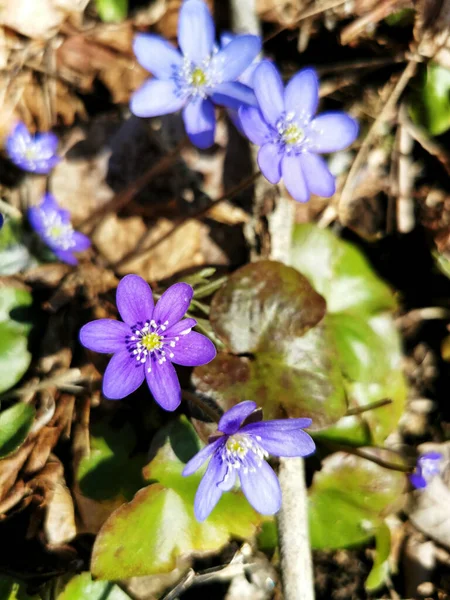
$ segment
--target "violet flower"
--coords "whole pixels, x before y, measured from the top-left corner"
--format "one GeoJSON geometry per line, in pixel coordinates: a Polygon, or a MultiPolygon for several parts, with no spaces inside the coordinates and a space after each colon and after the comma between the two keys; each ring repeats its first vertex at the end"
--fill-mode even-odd
{"type": "Polygon", "coordinates": [[[280,457],[292,457],[307,456],[315,451],[315,444],[309,435],[301,429],[310,426],[312,421],[308,418],[261,421],[261,414],[252,414],[258,406],[252,401],[244,401],[227,411],[221,418],[218,424],[219,437],[211,436],[209,444],[193,457],[186,465],[183,471],[185,477],[197,471],[207,459],[211,457],[209,464],[197,490],[194,506],[195,515],[198,521],[204,521],[214,508],[224,491],[229,491],[234,485],[238,473],[243,492],[254,509],[262,514],[271,515],[277,512],[281,506],[281,490],[276,474],[265,460],[269,454],[280,457]]]}
{"type": "Polygon", "coordinates": [[[15,127],[6,140],[6,150],[11,161],[23,170],[41,174],[48,174],[59,161],[60,159],[57,153],[58,139],[56,135],[50,132],[40,133],[32,136],[23,122],[19,122],[15,127]]]}
{"type": "Polygon", "coordinates": [[[3,226],[4,222],[4,218],[2,214],[0,212],[0,230],[3,226]]]}
{"type": "Polygon", "coordinates": [[[425,488],[432,479],[441,473],[441,464],[443,457],[441,453],[433,451],[421,455],[418,459],[415,471],[413,474],[409,475],[409,479],[412,485],[417,489],[425,488]]]}
{"type": "Polygon", "coordinates": [[[61,209],[52,195],[47,193],[43,197],[41,204],[37,206],[29,208],[28,213],[28,219],[32,227],[43,241],[54,253],[61,261],[71,265],[77,265],[78,261],[74,254],[76,252],[81,252],[89,248],[91,243],[88,237],[81,233],[74,230],[70,222],[70,214],[67,210],[61,209]]]}
{"type": "Polygon", "coordinates": [[[318,155],[344,149],[356,139],[358,132],[358,123],[344,112],[328,112],[315,116],[319,100],[319,85],[316,73],[312,68],[301,70],[290,80],[285,89],[279,73],[275,66],[265,59],[259,64],[254,73],[252,82],[259,107],[242,106],[239,111],[241,124],[248,138],[255,144],[261,146],[258,155],[258,163],[261,171],[268,181],[276,185],[282,177],[288,191],[295,200],[305,202],[309,200],[311,193],[326,197],[332,196],[335,191],[335,178],[330,172],[324,159],[318,155]]]}
{"type": "Polygon", "coordinates": [[[138,34],[134,41],[134,52],[140,64],[154,75],[155,79],[149,79],[132,96],[130,106],[132,113],[141,117],[153,117],[171,113],[183,109],[183,118],[188,136],[194,145],[200,148],[208,148],[214,143],[215,123],[214,103],[237,109],[242,103],[257,104],[252,90],[237,80],[261,50],[261,40],[257,35],[239,35],[225,47],[219,50],[215,46],[215,26],[207,5],[203,0],[184,0],[179,13],[178,34],[179,51],[163,38],[152,34],[138,34]]]}
{"type": "Polygon", "coordinates": [[[176,283],[165,291],[155,306],[151,288],[145,280],[136,275],[127,275],[119,283],[116,295],[117,308],[124,322],[108,319],[102,319],[91,322],[83,326],[80,332],[80,341],[85,347],[96,352],[113,354],[104,374],[103,383],[103,392],[106,397],[113,400],[124,398],[139,388],[145,379],[156,402],[165,410],[172,411],[179,406],[181,399],[181,390],[177,375],[172,363],[185,366],[198,366],[210,362],[217,354],[212,342],[204,335],[191,331],[196,324],[195,318],[183,319],[193,297],[193,288],[185,283],[176,283]]]}

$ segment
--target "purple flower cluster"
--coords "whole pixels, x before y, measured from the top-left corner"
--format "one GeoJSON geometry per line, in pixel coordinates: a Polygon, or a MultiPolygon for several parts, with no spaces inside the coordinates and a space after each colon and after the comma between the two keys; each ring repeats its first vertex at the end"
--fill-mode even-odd
{"type": "Polygon", "coordinates": [[[200,521],[204,521],[215,507],[223,492],[231,490],[235,484],[238,474],[243,492],[256,511],[268,515],[276,514],[281,506],[281,489],[275,473],[266,461],[269,455],[280,457],[301,457],[309,455],[315,451],[315,445],[311,437],[302,430],[311,425],[311,419],[288,419],[263,422],[260,411],[256,412],[257,406],[254,401],[244,401],[227,411],[221,418],[218,424],[219,435],[211,438],[210,443],[188,462],[183,471],[183,475],[187,476],[192,474],[200,468],[206,460],[210,459],[208,466],[196,493],[194,507],[196,518],[200,521]]]}
{"type": "Polygon", "coordinates": [[[57,154],[58,139],[55,134],[48,132],[31,135],[24,123],[19,122],[11,132],[6,141],[6,150],[11,161],[23,170],[40,174],[48,174],[60,160],[57,154]]]}
{"type": "Polygon", "coordinates": [[[80,341],[86,347],[96,352],[113,354],[103,377],[103,392],[106,397],[113,400],[124,398],[139,388],[145,379],[156,402],[165,410],[172,411],[178,407],[181,401],[181,390],[177,375],[172,363],[185,366],[198,366],[210,362],[216,355],[215,347],[207,337],[191,330],[197,324],[193,318],[183,319],[190,305],[193,295],[193,288],[185,283],[177,283],[168,288],[155,305],[151,289],[147,282],[137,275],[126,275],[118,285],[116,298],[118,310],[124,322],[107,319],[96,320],[83,326],[80,332],[80,341]]]}
{"type": "Polygon", "coordinates": [[[443,454],[433,451],[432,452],[424,453],[418,458],[415,472],[409,476],[411,484],[417,489],[425,488],[431,481],[435,477],[441,474],[441,466],[443,458],[443,454]]]}
{"type": "Polygon", "coordinates": [[[89,248],[91,243],[88,237],[81,233],[74,230],[71,224],[69,212],[60,208],[55,199],[51,194],[45,194],[40,205],[32,207],[28,210],[28,219],[32,227],[43,241],[54,253],[61,261],[71,265],[76,265],[78,262],[73,253],[81,252],[89,248]]]}

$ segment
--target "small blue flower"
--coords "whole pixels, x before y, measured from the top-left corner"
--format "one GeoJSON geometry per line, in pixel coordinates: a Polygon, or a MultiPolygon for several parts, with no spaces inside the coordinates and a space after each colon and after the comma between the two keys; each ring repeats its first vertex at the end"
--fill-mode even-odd
{"type": "Polygon", "coordinates": [[[188,135],[194,145],[200,148],[208,148],[214,143],[215,123],[214,103],[237,109],[242,103],[257,104],[252,89],[237,80],[250,65],[261,49],[261,39],[256,35],[240,35],[219,51],[215,45],[215,26],[207,5],[203,0],[184,0],[179,13],[178,34],[179,51],[163,38],[152,34],[138,34],[134,41],[134,52],[140,64],[154,75],[154,79],[147,80],[132,96],[130,106],[132,112],[139,117],[153,117],[171,113],[183,108],[183,118],[188,135]]]}
{"type": "Polygon", "coordinates": [[[227,411],[221,418],[218,424],[219,436],[212,436],[209,444],[193,457],[186,465],[183,471],[183,476],[189,476],[199,469],[207,459],[211,457],[210,461],[196,493],[194,509],[197,520],[204,521],[215,507],[223,492],[231,490],[235,483],[238,474],[243,492],[254,509],[262,514],[273,515],[281,508],[281,489],[276,475],[265,459],[271,454],[280,457],[294,457],[307,456],[315,451],[315,444],[309,435],[302,430],[310,426],[312,421],[308,418],[261,421],[262,416],[258,413],[252,415],[258,406],[252,401],[244,401],[227,411]]]}
{"type": "Polygon", "coordinates": [[[81,252],[89,248],[91,243],[88,237],[81,233],[74,231],[70,221],[70,216],[69,212],[60,208],[54,198],[51,194],[45,194],[40,205],[32,207],[28,210],[28,219],[32,227],[43,241],[55,254],[61,261],[71,265],[76,265],[78,262],[74,254],[76,252],[81,252]]]}
{"type": "Polygon", "coordinates": [[[48,174],[59,161],[60,159],[57,153],[58,139],[56,135],[50,132],[42,133],[31,135],[24,123],[19,122],[8,137],[6,141],[6,148],[8,155],[12,162],[25,171],[41,174],[48,174]]]}
{"type": "Polygon", "coordinates": [[[273,64],[265,60],[259,64],[254,73],[252,81],[259,108],[248,106],[242,106],[239,111],[241,124],[248,138],[255,144],[261,146],[258,155],[258,163],[262,173],[271,183],[276,184],[282,177],[287,190],[296,201],[305,202],[309,200],[311,193],[326,197],[332,196],[335,191],[335,180],[323,158],[319,154],[334,152],[346,148],[356,139],[358,132],[358,123],[344,112],[330,112],[315,116],[319,100],[319,85],[316,73],[311,67],[298,72],[284,88],[279,72],[273,64]]]}
{"type": "Polygon", "coordinates": [[[2,214],[0,212],[0,230],[3,226],[4,222],[4,218],[2,214]]]}
{"type": "Polygon", "coordinates": [[[415,472],[409,476],[411,484],[417,489],[425,488],[432,479],[441,473],[441,465],[443,457],[441,453],[433,451],[421,455],[418,459],[415,472]]]}
{"type": "Polygon", "coordinates": [[[124,277],[118,285],[116,297],[118,310],[124,322],[108,319],[99,319],[86,324],[80,331],[80,341],[85,347],[96,352],[113,354],[103,377],[103,392],[106,397],[113,400],[124,398],[139,388],[145,379],[155,400],[164,410],[173,411],[178,407],[181,401],[181,390],[177,375],[172,363],[185,366],[199,366],[210,362],[216,355],[214,344],[205,336],[191,330],[197,324],[194,318],[183,318],[190,305],[193,295],[193,288],[185,283],[177,283],[168,288],[162,295],[155,306],[151,289],[147,282],[137,275],[130,274],[124,277]]]}

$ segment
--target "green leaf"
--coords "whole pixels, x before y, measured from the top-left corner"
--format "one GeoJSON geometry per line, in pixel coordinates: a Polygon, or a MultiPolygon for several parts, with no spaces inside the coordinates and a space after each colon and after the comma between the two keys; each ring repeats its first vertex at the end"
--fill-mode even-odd
{"type": "Polygon", "coordinates": [[[155,483],[139,491],[131,502],[122,506],[111,515],[97,536],[93,551],[92,562],[93,575],[101,579],[117,579],[168,572],[175,568],[180,557],[198,556],[219,551],[233,537],[248,539],[254,535],[262,519],[251,507],[240,492],[229,492],[224,494],[216,507],[206,521],[202,523],[196,521],[193,510],[195,493],[203,474],[197,473],[189,477],[182,477],[181,472],[185,463],[196,451],[199,446],[198,439],[187,420],[182,418],[173,422],[159,435],[162,445],[145,470],[146,477],[155,483]]]}
{"type": "Polygon", "coordinates": [[[123,591],[114,583],[107,581],[93,581],[90,572],[84,572],[71,579],[62,592],[58,595],[57,600],[130,600],[130,596],[123,591]]]}
{"type": "Polygon", "coordinates": [[[121,429],[113,429],[108,423],[100,422],[92,427],[90,442],[91,451],[89,456],[83,458],[80,462],[76,475],[79,482],[81,492],[86,496],[96,500],[106,500],[122,496],[129,500],[144,483],[142,475],[142,468],[147,463],[145,455],[139,454],[129,458],[136,444],[136,437],[132,428],[129,424],[125,424],[121,429]]]}
{"type": "Polygon", "coordinates": [[[411,115],[415,123],[426,128],[431,135],[438,135],[442,134],[450,128],[450,71],[436,63],[429,62],[426,68],[426,73],[418,93],[414,94],[410,103],[409,107],[411,115]]]}
{"type": "Polygon", "coordinates": [[[35,414],[35,408],[25,403],[18,403],[0,413],[0,458],[3,458],[16,450],[26,439],[33,423],[35,414]]]}
{"type": "Polygon", "coordinates": [[[395,308],[395,299],[390,289],[376,274],[362,253],[353,245],[336,237],[332,232],[319,228],[312,224],[295,225],[293,234],[290,264],[307,277],[313,286],[326,300],[328,313],[338,313],[345,312],[353,314],[367,314],[395,308]]]}
{"type": "Polygon", "coordinates": [[[26,593],[26,584],[23,583],[8,576],[0,576],[0,600],[39,600],[38,596],[31,596],[26,593]]]}
{"type": "MultiPolygon", "coordinates": [[[[323,461],[322,470],[315,474],[309,497],[309,522],[312,546],[316,549],[339,549],[366,542],[374,536],[383,523],[386,514],[399,509],[398,504],[405,486],[405,475],[399,471],[389,470],[363,458],[339,452],[331,455],[323,461]]],[[[371,452],[393,463],[393,452],[370,449],[371,452]]]]}
{"type": "Polygon", "coordinates": [[[7,219],[3,225],[0,237],[0,252],[1,256],[0,267],[0,275],[13,275],[37,263],[30,253],[27,244],[23,242],[28,237],[22,226],[22,222],[15,219],[7,219]]]}
{"type": "Polygon", "coordinates": [[[95,0],[95,2],[98,14],[101,20],[105,22],[120,22],[126,19],[128,12],[128,0],[95,0]]]}
{"type": "Polygon", "coordinates": [[[383,522],[377,530],[375,535],[376,549],[376,556],[371,570],[365,584],[366,591],[375,591],[385,584],[389,571],[389,560],[391,545],[391,537],[389,527],[383,522]]]}

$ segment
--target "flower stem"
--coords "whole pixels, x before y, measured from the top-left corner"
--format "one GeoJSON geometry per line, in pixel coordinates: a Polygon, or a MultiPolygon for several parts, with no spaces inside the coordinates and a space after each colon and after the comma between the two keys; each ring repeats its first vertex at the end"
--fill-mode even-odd
{"type": "Polygon", "coordinates": [[[360,414],[388,405],[392,403],[392,399],[383,399],[363,406],[350,409],[347,411],[346,416],[351,416],[360,414]]]}
{"type": "Polygon", "coordinates": [[[357,448],[340,444],[326,440],[321,440],[322,443],[329,448],[335,451],[339,451],[354,455],[372,462],[382,467],[390,470],[408,473],[412,470],[410,466],[404,464],[387,461],[377,456],[362,448],[357,448]]]}
{"type": "Polygon", "coordinates": [[[209,417],[213,422],[219,422],[220,416],[217,411],[212,408],[211,406],[194,394],[185,390],[182,390],[182,398],[187,401],[193,404],[209,417]]]}

